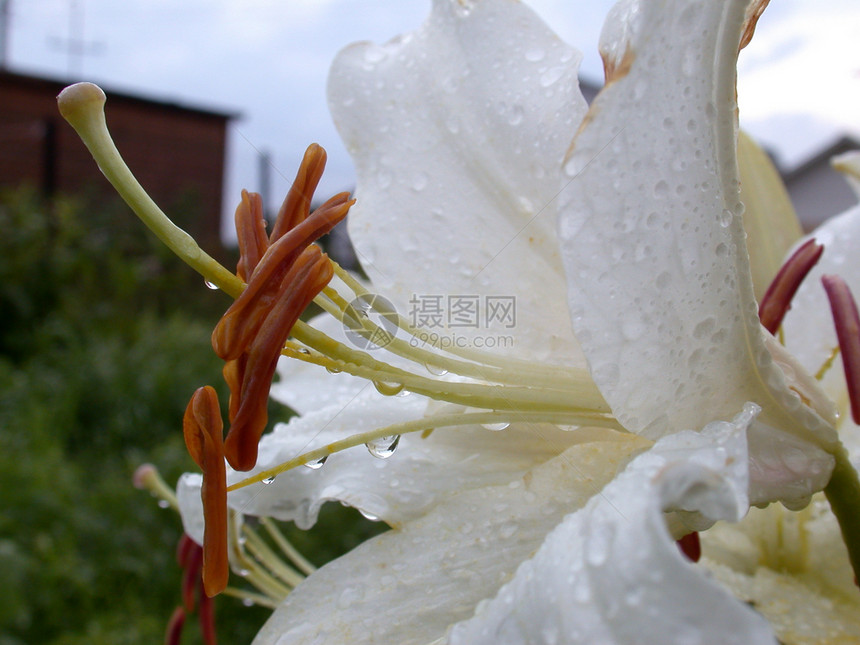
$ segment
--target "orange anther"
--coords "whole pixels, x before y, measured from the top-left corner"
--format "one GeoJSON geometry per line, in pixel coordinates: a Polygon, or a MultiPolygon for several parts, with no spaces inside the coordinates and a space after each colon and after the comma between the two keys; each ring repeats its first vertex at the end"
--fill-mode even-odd
{"type": "Polygon", "coordinates": [[[237,276],[247,282],[261,259],[269,247],[269,240],[267,236],[261,196],[257,193],[253,193],[243,190],[241,201],[235,213],[235,220],[240,256],[237,266],[237,276]]]}
{"type": "Polygon", "coordinates": [[[314,143],[307,148],[295,179],[280,209],[271,233],[270,242],[273,243],[308,217],[312,198],[324,170],[327,156],[325,151],[320,145],[314,143]]]}
{"type": "Polygon", "coordinates": [[[329,260],[315,245],[305,251],[279,286],[282,295],[267,316],[248,349],[248,357],[241,387],[241,400],[225,443],[225,453],[228,461],[236,470],[250,470],[256,462],[257,444],[267,423],[267,405],[268,393],[280,353],[293,326],[301,314],[332,277],[333,269],[329,260]]]}
{"type": "Polygon", "coordinates": [[[229,571],[227,548],[227,535],[226,470],[224,461],[223,428],[217,394],[211,386],[204,386],[195,391],[186,409],[183,425],[186,444],[192,457],[204,472],[201,493],[205,523],[203,553],[203,579],[205,592],[209,597],[219,593],[226,587],[229,571]]]}

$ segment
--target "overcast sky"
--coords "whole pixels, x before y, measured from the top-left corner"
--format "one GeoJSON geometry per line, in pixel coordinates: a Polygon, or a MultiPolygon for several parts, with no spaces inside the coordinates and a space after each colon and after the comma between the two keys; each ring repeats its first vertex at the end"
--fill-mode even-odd
{"type": "MultiPolygon", "coordinates": [[[[11,0],[7,65],[14,70],[76,80],[91,80],[111,89],[241,114],[231,129],[228,176],[228,203],[233,203],[240,188],[258,189],[257,150],[269,150],[273,160],[272,200],[280,201],[308,142],[317,141],[330,152],[329,169],[319,192],[326,195],[352,186],[353,177],[349,161],[330,122],[324,97],[328,65],[338,50],[355,40],[383,41],[417,27],[428,13],[431,0],[122,0],[11,0]],[[70,43],[85,53],[70,56],[70,43]]],[[[789,166],[841,134],[860,135],[860,7],[858,0],[773,0],[763,17],[753,43],[743,52],[740,63],[739,99],[743,124],[771,147],[789,166]]],[[[604,16],[613,0],[526,0],[564,39],[584,51],[583,76],[597,80],[603,77],[596,44],[604,16]]]]}

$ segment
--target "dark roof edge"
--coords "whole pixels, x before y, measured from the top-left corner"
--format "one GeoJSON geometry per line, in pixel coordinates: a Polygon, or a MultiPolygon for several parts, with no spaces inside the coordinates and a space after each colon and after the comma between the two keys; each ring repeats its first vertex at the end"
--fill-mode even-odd
{"type": "MultiPolygon", "coordinates": [[[[100,85],[109,99],[116,99],[129,103],[137,103],[142,105],[155,106],[176,111],[230,120],[242,118],[242,113],[235,111],[230,112],[198,107],[169,100],[162,100],[155,98],[146,98],[142,96],[114,90],[100,85]]],[[[72,83],[66,80],[62,80],[24,73],[12,72],[6,69],[0,69],[0,82],[7,81],[23,85],[28,85],[32,87],[40,87],[56,94],[72,83]]]]}

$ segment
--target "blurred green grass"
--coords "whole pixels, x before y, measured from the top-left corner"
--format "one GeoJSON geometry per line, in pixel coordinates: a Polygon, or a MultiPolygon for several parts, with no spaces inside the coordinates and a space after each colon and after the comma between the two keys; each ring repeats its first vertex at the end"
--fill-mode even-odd
{"type": "MultiPolygon", "coordinates": [[[[155,463],[169,484],[195,465],[185,453],[181,432],[181,418],[191,393],[202,384],[215,385],[224,404],[228,399],[220,377],[221,362],[213,355],[209,339],[212,328],[229,303],[223,294],[205,289],[202,279],[167,252],[122,205],[67,198],[46,202],[33,192],[23,189],[0,193],[0,591],[0,645],[161,643],[167,618],[180,600],[180,572],[173,555],[182,528],[175,512],[161,509],[149,495],[131,487],[134,469],[143,462],[155,463]]],[[[320,565],[381,530],[348,509],[327,505],[315,530],[305,534],[288,525],[283,530],[312,561],[320,565]]],[[[215,602],[219,639],[231,643],[249,643],[270,611],[221,597],[215,602]]],[[[193,617],[187,623],[184,643],[200,642],[193,617]]],[[[272,405],[272,419],[285,421],[290,411],[272,405]]]]}

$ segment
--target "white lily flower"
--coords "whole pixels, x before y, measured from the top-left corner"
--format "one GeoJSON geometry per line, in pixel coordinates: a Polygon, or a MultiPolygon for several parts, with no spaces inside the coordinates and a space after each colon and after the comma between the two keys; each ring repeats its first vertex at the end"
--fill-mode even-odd
{"type": "MultiPolygon", "coordinates": [[[[308,324],[297,323],[283,353],[303,366],[285,365],[272,393],[302,414],[263,438],[250,478],[228,469],[228,504],[240,514],[269,516],[310,526],[325,500],[342,500],[394,528],[315,572],[293,589],[262,630],[256,643],[497,643],[774,642],[771,625],[683,557],[672,541],[721,519],[740,520],[750,505],[780,500],[799,506],[827,485],[831,501],[857,492],[856,480],[837,437],[835,408],[800,364],[759,325],[743,233],[736,160],[735,63],[747,4],[746,0],[621,0],[608,18],[601,43],[610,81],[587,114],[575,80],[579,57],[516,0],[434,0],[431,16],[418,31],[382,46],[359,44],[344,50],[333,65],[329,90],[333,116],[357,165],[358,186],[350,233],[373,286],[402,314],[420,297],[517,298],[513,346],[499,352],[478,348],[484,330],[450,325],[429,343],[418,324],[392,314],[386,324],[351,312],[349,299],[378,303],[366,312],[388,314],[366,287],[343,271],[315,301],[327,312],[308,324]],[[359,352],[342,333],[345,316],[379,340],[359,352]],[[439,346],[457,331],[465,345],[439,346]],[[346,448],[365,444],[377,458],[346,448]]],[[[187,533],[202,541],[201,477],[186,475],[177,492],[187,533]]],[[[239,288],[220,273],[213,282],[239,288]]]]}

